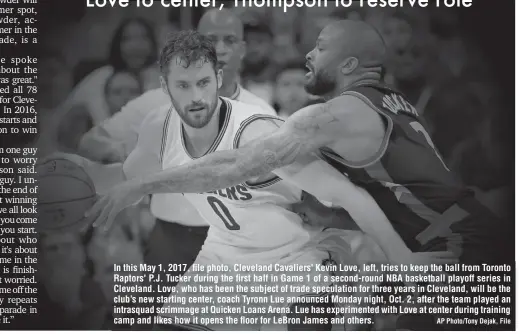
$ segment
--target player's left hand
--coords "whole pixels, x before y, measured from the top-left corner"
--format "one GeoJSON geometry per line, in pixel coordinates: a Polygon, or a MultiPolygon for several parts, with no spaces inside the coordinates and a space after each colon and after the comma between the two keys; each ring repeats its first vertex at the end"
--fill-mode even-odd
{"type": "Polygon", "coordinates": [[[107,191],[104,195],[100,197],[90,210],[86,211],[85,217],[96,217],[92,227],[98,228],[104,225],[104,231],[108,231],[111,227],[118,214],[124,209],[140,201],[145,195],[141,190],[140,184],[136,180],[132,180],[120,184],[107,191]]]}
{"type": "Polygon", "coordinates": [[[323,202],[311,195],[305,192],[303,192],[301,201],[292,205],[291,210],[299,215],[306,224],[313,226],[326,227],[350,230],[360,230],[347,211],[340,207],[333,206],[332,203],[323,202]]]}

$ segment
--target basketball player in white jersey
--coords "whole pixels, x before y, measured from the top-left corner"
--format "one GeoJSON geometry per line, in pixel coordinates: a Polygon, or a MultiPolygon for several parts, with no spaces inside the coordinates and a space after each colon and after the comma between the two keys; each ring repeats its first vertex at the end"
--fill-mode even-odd
{"type": "MultiPolygon", "coordinates": [[[[184,31],[173,36],[161,53],[160,60],[163,90],[171,97],[171,105],[166,105],[151,112],[142,124],[136,148],[124,163],[124,172],[127,178],[138,178],[151,172],[183,164],[218,150],[225,150],[244,146],[258,138],[266,122],[281,122],[277,117],[262,114],[262,108],[218,96],[217,89],[222,83],[222,71],[217,69],[217,60],[211,40],[193,31],[184,31]]],[[[316,269],[316,265],[320,265],[327,261],[337,261],[351,251],[347,244],[340,252],[322,241],[330,235],[322,233],[323,228],[305,226],[298,214],[290,210],[291,205],[300,201],[302,194],[301,190],[271,174],[226,189],[202,194],[184,194],[210,226],[207,238],[192,268],[196,270],[198,265],[228,265],[222,273],[233,276],[265,272],[277,276],[290,273],[279,268],[258,271],[258,265],[276,264],[290,268],[295,265],[308,265],[309,271],[296,270],[291,274],[311,278],[293,285],[302,285],[328,287],[332,282],[323,280],[315,284],[314,277],[331,275],[316,269]],[[246,265],[249,269],[238,268],[239,264],[246,265]]],[[[180,298],[194,294],[181,292],[186,285],[194,285],[195,271],[189,270],[185,275],[192,278],[187,282],[178,283],[177,290],[159,312],[164,324],[175,325],[175,316],[184,317],[189,315],[177,313],[178,307],[185,307],[180,298]]],[[[329,329],[331,315],[307,315],[307,317],[323,318],[326,323],[317,324],[304,324],[301,320],[291,329],[329,329]]],[[[250,324],[240,323],[240,314],[236,314],[239,323],[231,326],[218,322],[207,326],[215,329],[260,328],[260,321],[250,324]]],[[[278,283],[274,285],[274,295],[286,298],[304,295],[318,297],[317,291],[285,293],[277,289],[278,283]]],[[[272,317],[299,317],[290,311],[293,301],[271,306],[283,308],[272,317]]],[[[226,302],[216,300],[225,294],[198,289],[198,296],[213,296],[216,305],[226,302]]],[[[255,304],[260,312],[256,316],[267,313],[270,303],[255,304]]],[[[229,316],[215,308],[212,312],[217,320],[229,316]]],[[[226,286],[226,282],[212,282],[209,286],[226,286]]],[[[361,234],[357,232],[345,237],[351,239],[361,234]]],[[[320,302],[315,298],[310,304],[316,305],[320,302]]],[[[242,301],[231,306],[247,305],[242,301]]],[[[282,329],[288,324],[280,320],[282,329]]],[[[346,242],[336,237],[335,241],[346,242]]],[[[202,328],[196,323],[194,328],[202,328]]]]}
{"type": "MultiPolygon", "coordinates": [[[[350,233],[332,228],[324,232],[322,227],[306,226],[298,214],[291,211],[291,205],[299,202],[302,195],[301,190],[270,174],[219,191],[202,194],[184,194],[210,226],[208,236],[195,264],[227,264],[227,275],[250,274],[261,265],[276,264],[280,267],[265,268],[264,272],[273,273],[275,277],[285,273],[306,277],[304,282],[286,284],[316,286],[322,290],[305,292],[282,292],[275,287],[280,286],[280,279],[265,296],[274,295],[285,299],[274,306],[270,301],[255,305],[262,314],[269,313],[268,306],[280,307],[272,316],[294,318],[293,323],[267,324],[292,329],[330,329],[332,314],[296,314],[292,312],[299,303],[328,306],[332,301],[315,298],[329,294],[330,281],[322,280],[316,283],[314,277],[332,277],[330,270],[318,271],[317,266],[327,263],[338,263],[374,261],[387,261],[377,244],[356,231],[350,233]],[[320,323],[303,324],[305,318],[311,318],[320,323]],[[306,300],[288,300],[306,294],[306,300]],[[308,266],[303,273],[298,266],[308,266]],[[235,263],[250,267],[235,267],[235,263]]],[[[174,35],[161,54],[162,85],[172,100],[172,106],[165,106],[152,111],[143,123],[136,147],[123,164],[102,165],[94,164],[79,156],[68,156],[71,160],[82,165],[94,181],[99,193],[127,179],[139,178],[192,160],[218,150],[226,150],[247,145],[265,134],[266,123],[282,121],[273,116],[262,114],[262,108],[218,96],[217,89],[222,83],[222,71],[217,69],[217,57],[211,40],[194,31],[185,31],[174,35]],[[115,171],[118,165],[120,178],[115,171]]],[[[160,299],[159,303],[168,302],[160,311],[165,322],[176,315],[172,308],[178,306],[171,300],[160,299]]],[[[258,320],[253,324],[244,324],[247,329],[260,328],[258,320]]],[[[271,281],[265,281],[263,286],[270,286],[271,281]]],[[[204,292],[205,295],[221,296],[204,292]]],[[[216,329],[223,329],[217,323],[216,329]]],[[[249,298],[256,295],[248,293],[249,298]]]]}
{"type": "MultiPolygon", "coordinates": [[[[229,266],[226,273],[233,275],[240,269],[241,274],[251,274],[254,265],[278,264],[283,267],[268,268],[264,271],[278,275],[296,265],[308,265],[310,270],[304,272],[304,277],[310,277],[310,281],[298,282],[297,285],[319,286],[324,289],[331,285],[330,281],[313,282],[316,276],[329,277],[329,272],[317,272],[316,266],[329,261],[346,262],[340,259],[363,246],[375,255],[384,258],[376,244],[344,242],[358,240],[362,237],[358,231],[338,239],[339,232],[322,233],[322,228],[305,227],[299,215],[289,210],[291,205],[300,201],[303,192],[270,174],[245,183],[207,194],[185,194],[188,199],[211,226],[207,239],[197,259],[197,264],[225,264],[229,266]],[[249,269],[236,268],[235,264],[250,265],[249,269]]],[[[216,53],[211,40],[195,32],[181,32],[167,45],[161,56],[162,71],[164,75],[163,86],[171,99],[172,103],[151,112],[142,125],[137,145],[123,165],[124,176],[129,179],[135,178],[198,158],[217,150],[225,150],[243,146],[258,138],[266,122],[279,121],[276,117],[263,114],[261,108],[224,98],[219,98],[216,92],[222,81],[222,71],[217,69],[216,53]]],[[[290,308],[297,304],[286,299],[304,294],[309,298],[316,297],[317,291],[306,293],[285,293],[275,290],[275,295],[288,301],[273,305],[264,303],[256,306],[261,310],[270,306],[283,308],[272,317],[299,317],[295,314],[289,315],[290,308]]],[[[324,324],[303,324],[303,319],[295,320],[290,329],[328,329],[332,315],[305,314],[309,318],[323,318],[324,324]]],[[[94,170],[98,176],[104,172],[99,164],[96,168],[86,168],[93,179],[100,179],[92,174],[94,170]]],[[[163,309],[162,317],[175,316],[170,311],[174,304],[168,303],[163,309]]],[[[104,187],[110,182],[117,183],[115,173],[104,179],[104,187]]],[[[247,329],[259,328],[260,322],[245,325],[247,329]]],[[[315,298],[302,303],[324,304],[315,298]]],[[[302,271],[293,268],[295,276],[301,276],[302,271]]],[[[278,325],[285,329],[287,324],[280,321],[278,325]]]]}
{"type": "MultiPolygon", "coordinates": [[[[170,171],[172,167],[189,162],[213,152],[246,146],[266,135],[265,121],[255,121],[243,129],[247,119],[226,115],[227,100],[214,98],[207,90],[221,81],[219,72],[215,77],[215,61],[200,61],[210,58],[189,50],[183,57],[173,57],[173,61],[167,55],[177,49],[183,50],[183,43],[173,41],[172,50],[165,49],[162,56],[170,66],[163,73],[163,86],[170,96],[173,104],[183,122],[171,122],[171,113],[164,109],[160,118],[161,111],[154,111],[142,128],[137,147],[125,162],[125,175],[137,180],[125,183],[100,200],[86,215],[100,214],[97,223],[112,222],[120,208],[130,204],[149,192],[158,193],[171,191],[169,187],[153,188],[156,184],[140,182],[149,174],[160,169],[170,171]],[[149,168],[143,170],[143,164],[154,164],[149,168]],[[196,127],[209,126],[203,132],[196,127]]],[[[284,209],[295,197],[290,186],[282,187],[282,180],[275,183],[276,177],[262,177],[242,186],[264,186],[266,181],[270,188],[244,194],[236,185],[217,192],[185,195],[194,203],[201,214],[208,220],[212,219],[210,233],[216,233],[207,239],[207,245],[218,245],[210,250],[205,246],[199,255],[197,264],[242,262],[257,264],[267,263],[320,264],[326,254],[349,255],[348,247],[335,251],[319,242],[312,244],[317,236],[312,229],[304,228],[289,211],[284,209]],[[280,221],[258,219],[253,208],[248,208],[252,215],[243,215],[248,200],[263,208],[262,214],[268,210],[280,213],[280,221]],[[320,253],[320,245],[327,251],[320,253]],[[293,240],[294,233],[301,237],[293,240]],[[261,236],[270,238],[267,243],[261,236]],[[301,228],[296,234],[298,223],[301,228]],[[262,248],[261,252],[253,251],[262,248]],[[287,228],[288,234],[283,233],[287,228]]],[[[365,228],[372,231],[374,235],[384,236],[391,241],[382,240],[381,245],[387,254],[392,254],[395,262],[415,263],[408,248],[395,241],[396,233],[373,199],[347,181],[326,175],[320,175],[320,181],[313,190],[326,196],[329,190],[335,193],[330,197],[320,199],[340,204],[339,197],[353,197],[344,201],[350,204],[357,202],[358,207],[344,206],[352,209],[353,217],[362,221],[365,228]],[[336,187],[325,180],[333,180],[342,186],[336,187]]],[[[341,240],[339,231],[334,231],[337,241],[341,240]]],[[[194,44],[199,48],[205,43],[201,41],[194,44]]],[[[170,314],[169,305],[165,305],[166,313],[170,314]]],[[[206,185],[197,183],[191,189],[206,185]]],[[[231,167],[235,170],[241,170],[239,165],[231,167]]],[[[317,174],[307,174],[307,180],[317,174]]],[[[299,176],[308,171],[313,168],[306,168],[299,176]]],[[[208,184],[213,184],[214,180],[207,180],[208,184]]],[[[261,117],[251,115],[252,119],[261,117]]]]}
{"type": "MultiPolygon", "coordinates": [[[[159,88],[147,92],[131,101],[112,117],[94,128],[84,135],[81,141],[79,150],[81,155],[94,161],[121,162],[125,159],[135,146],[140,126],[150,111],[164,105],[171,104],[169,97],[159,88]]],[[[262,113],[275,116],[276,112],[270,105],[241,86],[239,82],[239,74],[241,63],[246,51],[246,47],[243,38],[243,25],[239,18],[228,9],[213,9],[206,12],[199,22],[197,31],[209,37],[214,43],[217,51],[218,65],[223,71],[223,78],[222,87],[218,90],[218,95],[242,102],[259,106],[263,109],[262,113]]]]}
{"type": "MultiPolygon", "coordinates": [[[[180,194],[159,194],[153,196],[151,202],[151,213],[157,220],[149,239],[145,259],[148,264],[184,263],[189,266],[193,262],[203,243],[207,234],[208,225],[191,204],[180,194]]],[[[82,138],[79,151],[81,155],[95,161],[110,162],[123,162],[135,146],[141,125],[148,114],[153,110],[164,105],[171,106],[170,97],[160,88],[147,92],[136,99],[131,101],[112,117],[90,131],[82,138]]],[[[243,38],[243,24],[230,10],[226,9],[221,10],[213,9],[204,14],[198,25],[198,31],[207,36],[214,42],[217,54],[219,68],[223,70],[223,80],[222,85],[218,91],[219,95],[235,100],[262,107],[261,112],[270,115],[276,115],[274,109],[267,103],[239,85],[239,69],[246,50],[243,38]]]]}

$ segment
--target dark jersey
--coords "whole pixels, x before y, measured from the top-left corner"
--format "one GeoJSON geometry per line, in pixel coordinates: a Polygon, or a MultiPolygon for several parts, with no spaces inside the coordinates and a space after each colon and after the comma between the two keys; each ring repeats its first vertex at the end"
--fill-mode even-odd
{"type": "Polygon", "coordinates": [[[410,249],[414,251],[437,250],[452,250],[460,257],[462,244],[478,241],[486,234],[485,229],[474,225],[485,225],[470,219],[477,210],[479,215],[485,210],[474,201],[472,191],[465,187],[448,168],[432,142],[421,118],[413,107],[402,94],[383,86],[357,86],[343,94],[359,97],[381,115],[386,128],[386,132],[382,146],[375,156],[367,161],[352,163],[326,147],[320,151],[327,162],[349,178],[353,183],[366,189],[376,201],[410,249]]]}

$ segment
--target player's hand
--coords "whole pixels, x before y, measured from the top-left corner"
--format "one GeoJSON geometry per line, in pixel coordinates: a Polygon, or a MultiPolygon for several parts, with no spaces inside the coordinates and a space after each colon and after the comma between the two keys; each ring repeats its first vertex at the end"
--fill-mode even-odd
{"type": "Polygon", "coordinates": [[[139,182],[134,180],[132,180],[120,184],[112,188],[99,198],[92,208],[86,212],[85,217],[96,217],[92,227],[98,228],[102,227],[105,232],[109,230],[118,214],[126,208],[139,202],[145,195],[141,190],[139,182]]]}
{"type": "Polygon", "coordinates": [[[305,223],[312,226],[327,227],[340,229],[355,230],[359,229],[350,216],[347,211],[340,207],[333,206],[333,204],[324,202],[305,192],[303,192],[301,201],[292,205],[291,210],[299,215],[305,223]]]}

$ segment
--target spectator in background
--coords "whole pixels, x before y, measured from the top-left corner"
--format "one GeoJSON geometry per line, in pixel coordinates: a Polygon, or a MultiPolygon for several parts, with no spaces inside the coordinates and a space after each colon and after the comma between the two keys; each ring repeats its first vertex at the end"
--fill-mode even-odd
{"type": "Polygon", "coordinates": [[[263,99],[271,105],[273,102],[273,84],[275,72],[275,68],[271,59],[271,55],[273,51],[273,35],[270,29],[266,25],[260,24],[248,24],[244,26],[244,34],[247,47],[246,55],[243,61],[242,71],[241,75],[242,79],[242,85],[253,94],[263,99]]]}
{"type": "Polygon", "coordinates": [[[68,102],[70,105],[85,104],[95,126],[110,116],[109,107],[105,97],[104,88],[108,79],[116,72],[123,71],[130,71],[139,75],[145,91],[150,89],[159,87],[158,72],[156,65],[158,47],[155,38],[155,34],[152,28],[145,20],[138,18],[132,18],[124,21],[118,28],[115,33],[111,44],[108,64],[93,71],[79,83],[69,97],[68,102]]]}
{"type": "Polygon", "coordinates": [[[414,32],[413,21],[410,16],[402,11],[395,11],[388,15],[384,15],[379,17],[377,22],[373,22],[384,39],[387,46],[390,52],[394,52],[406,48],[410,41],[414,32]]]}
{"type": "Polygon", "coordinates": [[[135,98],[139,96],[143,93],[143,89],[140,77],[133,72],[127,71],[118,71],[113,74],[107,79],[104,90],[110,116],[113,116],[115,113],[120,111],[122,107],[135,98]]]}
{"type": "Polygon", "coordinates": [[[303,62],[291,62],[279,68],[276,75],[274,95],[275,108],[279,116],[286,119],[295,112],[305,106],[309,101],[309,94],[305,91],[306,75],[308,71],[303,62]]]}
{"type": "Polygon", "coordinates": [[[278,67],[282,66],[287,63],[296,60],[301,60],[302,56],[299,51],[295,42],[293,35],[285,33],[279,33],[274,36],[273,43],[273,50],[271,56],[272,65],[278,67]]]}
{"type": "MultiPolygon", "coordinates": [[[[123,69],[112,74],[107,80],[104,87],[104,96],[110,117],[119,111],[125,105],[130,101],[142,94],[142,85],[139,76],[132,72],[123,69]]],[[[81,138],[94,126],[94,120],[91,113],[88,112],[86,108],[82,108],[75,106],[61,117],[59,121],[60,125],[58,131],[58,141],[60,144],[60,151],[68,153],[77,153],[81,138]]]]}
{"type": "MultiPolygon", "coordinates": [[[[442,74],[446,73],[441,70],[436,62],[431,35],[419,33],[412,36],[406,45],[395,49],[390,48],[387,70],[389,74],[392,78],[389,83],[394,85],[397,89],[405,93],[413,104],[419,113],[422,114],[434,93],[435,88],[442,79],[442,74]]],[[[402,42],[406,41],[403,37],[402,42]]],[[[387,81],[388,75],[385,79],[387,81]]]]}
{"type": "Polygon", "coordinates": [[[155,38],[156,34],[148,22],[143,19],[137,18],[124,21],[116,31],[111,45],[109,62],[114,71],[128,70],[139,74],[143,83],[144,89],[147,90],[159,87],[157,76],[159,72],[156,66],[158,51],[158,46],[155,38]]]}
{"type": "Polygon", "coordinates": [[[66,99],[72,88],[72,72],[69,65],[61,53],[54,51],[48,51],[44,50],[39,58],[39,73],[37,99],[39,135],[35,145],[39,149],[38,154],[44,156],[57,150],[70,152],[75,146],[78,139],[75,131],[83,131],[78,129],[88,130],[90,118],[84,105],[80,104],[71,105],[66,103],[66,99]],[[69,114],[74,116],[71,120],[62,122],[69,114]]]}

